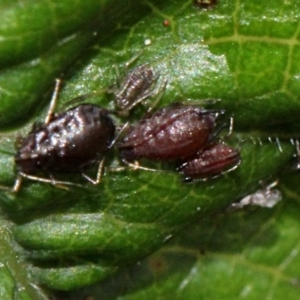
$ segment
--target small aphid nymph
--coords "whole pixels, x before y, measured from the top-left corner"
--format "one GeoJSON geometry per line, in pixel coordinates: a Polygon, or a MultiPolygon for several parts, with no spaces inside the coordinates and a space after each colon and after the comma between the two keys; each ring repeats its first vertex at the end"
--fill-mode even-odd
{"type": "Polygon", "coordinates": [[[128,115],[129,112],[133,107],[156,94],[160,91],[156,90],[154,85],[157,81],[159,76],[154,74],[151,68],[146,64],[144,64],[135,68],[129,72],[122,82],[119,89],[115,93],[115,104],[117,109],[120,115],[128,115]]]}
{"type": "Polygon", "coordinates": [[[240,152],[236,149],[227,145],[224,143],[212,143],[207,146],[201,151],[182,164],[179,169],[185,181],[200,180],[205,180],[209,178],[213,178],[233,170],[237,168],[241,161],[240,152]]]}

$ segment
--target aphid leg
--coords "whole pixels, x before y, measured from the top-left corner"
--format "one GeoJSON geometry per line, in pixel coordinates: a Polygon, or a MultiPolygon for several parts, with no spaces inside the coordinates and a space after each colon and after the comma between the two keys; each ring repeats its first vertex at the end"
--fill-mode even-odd
{"type": "Polygon", "coordinates": [[[12,188],[10,187],[8,187],[0,185],[0,190],[9,191],[7,192],[17,193],[19,190],[21,186],[22,181],[22,177],[18,173],[13,186],[12,188]]]}
{"type": "MultiPolygon", "coordinates": [[[[276,179],[276,180],[268,185],[267,185],[265,189],[268,191],[269,191],[273,188],[279,184],[279,179],[276,179]]],[[[263,183],[260,184],[263,186],[263,183]]]]}
{"type": "Polygon", "coordinates": [[[230,120],[228,132],[226,136],[226,138],[228,138],[232,135],[234,126],[234,117],[232,116],[231,115],[230,120]]]}
{"type": "Polygon", "coordinates": [[[110,149],[112,148],[119,139],[123,132],[127,129],[128,129],[129,123],[130,122],[126,122],[121,128],[116,136],[108,147],[110,149]]]}
{"type": "Polygon", "coordinates": [[[126,161],[128,160],[122,159],[122,162],[127,166],[113,167],[108,168],[109,171],[116,172],[120,172],[128,170],[128,168],[135,170],[143,170],[153,172],[167,172],[169,171],[154,169],[150,168],[141,166],[138,161],[134,161],[133,163],[126,161]]]}
{"type": "Polygon", "coordinates": [[[168,81],[166,79],[162,81],[158,87],[150,92],[151,94],[153,91],[153,94],[147,95],[152,97],[153,95],[156,98],[154,102],[148,110],[147,109],[147,114],[151,113],[156,106],[157,108],[157,106],[161,99],[163,95],[168,81]]]}
{"type": "Polygon", "coordinates": [[[296,149],[297,162],[296,169],[298,172],[300,169],[300,146],[299,141],[300,140],[296,139],[294,141],[296,149]]]}
{"type": "Polygon", "coordinates": [[[213,141],[220,133],[227,125],[225,122],[224,124],[223,124],[216,129],[210,137],[209,140],[209,142],[213,141]]]}
{"type": "Polygon", "coordinates": [[[12,192],[17,193],[19,190],[21,186],[22,182],[22,175],[21,177],[20,173],[18,173],[16,178],[15,181],[14,185],[12,189],[12,192]]]}
{"type": "Polygon", "coordinates": [[[98,168],[96,178],[95,180],[90,177],[87,175],[83,173],[82,174],[83,177],[91,183],[95,185],[99,184],[101,181],[103,173],[104,165],[104,163],[105,159],[103,158],[100,162],[98,168]]]}
{"type": "MultiPolygon", "coordinates": [[[[52,184],[53,185],[57,187],[64,188],[66,189],[65,185],[72,186],[83,187],[83,185],[77,184],[72,182],[64,181],[60,181],[53,179],[55,178],[48,179],[50,178],[46,178],[30,175],[19,171],[18,176],[34,181],[35,181],[52,184]]],[[[19,181],[20,183],[18,185],[18,179],[17,177],[16,182],[14,188],[16,187],[15,193],[16,192],[17,192],[20,187],[21,183],[21,182],[20,178],[19,181]]]]}
{"type": "Polygon", "coordinates": [[[12,188],[11,187],[3,186],[5,185],[0,185],[0,190],[12,193],[17,193],[19,190],[21,186],[22,182],[22,177],[18,174],[15,180],[14,184],[12,188]]]}
{"type": "Polygon", "coordinates": [[[150,168],[141,166],[138,161],[134,161],[134,163],[128,162],[127,160],[123,159],[122,158],[122,162],[128,166],[130,168],[134,170],[143,170],[153,172],[167,172],[169,171],[154,169],[150,168]]]}
{"type": "Polygon", "coordinates": [[[56,79],[55,87],[53,92],[49,107],[46,118],[45,119],[45,124],[48,124],[50,122],[54,112],[57,101],[58,95],[60,88],[61,84],[61,80],[60,79],[56,79]]]}
{"type": "MultiPolygon", "coordinates": [[[[226,123],[224,123],[218,127],[213,133],[209,140],[210,141],[214,140],[220,133],[228,124],[226,123]]],[[[232,135],[233,131],[234,123],[234,119],[232,115],[230,118],[230,120],[228,132],[225,136],[223,140],[225,140],[229,138],[232,135]]],[[[223,113],[223,112],[224,111],[220,112],[223,113]]]]}

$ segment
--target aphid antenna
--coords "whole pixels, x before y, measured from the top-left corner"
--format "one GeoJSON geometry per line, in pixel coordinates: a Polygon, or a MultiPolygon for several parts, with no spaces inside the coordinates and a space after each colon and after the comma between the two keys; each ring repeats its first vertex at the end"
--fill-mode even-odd
{"type": "Polygon", "coordinates": [[[277,186],[279,184],[279,180],[277,177],[277,179],[270,183],[271,184],[266,185],[264,181],[260,181],[259,183],[263,189],[268,190],[266,191],[270,191],[273,188],[277,186]]]}
{"type": "MultiPolygon", "coordinates": [[[[141,56],[142,52],[141,50],[140,52],[136,54],[131,58],[127,61],[126,60],[124,68],[125,67],[127,69],[129,68],[131,64],[132,64],[141,56]]],[[[120,86],[122,82],[120,81],[121,77],[120,70],[119,71],[119,66],[115,64],[112,66],[114,67],[117,79],[117,84],[120,86]]],[[[113,89],[111,89],[111,92],[113,92],[113,89]]],[[[148,64],[145,64],[141,66],[147,65],[148,64]]]]}
{"type": "Polygon", "coordinates": [[[76,104],[78,104],[84,101],[89,98],[90,98],[106,93],[108,90],[108,88],[100,88],[94,92],[88,93],[74,98],[66,102],[62,107],[62,109],[65,109],[70,106],[76,104]]]}
{"type": "Polygon", "coordinates": [[[281,145],[280,140],[277,136],[275,139],[275,140],[279,151],[282,152],[283,151],[281,145]]]}
{"type": "Polygon", "coordinates": [[[294,144],[296,149],[297,163],[296,168],[299,172],[300,168],[300,144],[298,139],[294,139],[294,144]]]}
{"type": "Polygon", "coordinates": [[[46,118],[45,119],[45,124],[48,124],[53,116],[54,112],[58,97],[59,92],[61,85],[61,79],[56,79],[55,82],[55,87],[53,92],[52,95],[49,107],[46,118]]]}
{"type": "MultiPolygon", "coordinates": [[[[136,54],[125,63],[125,67],[127,68],[133,63],[137,60],[138,60],[141,55],[142,55],[143,51],[140,51],[136,54]]],[[[143,64],[146,65],[148,64],[143,64]]]]}
{"type": "Polygon", "coordinates": [[[216,119],[217,118],[221,115],[225,114],[226,111],[224,110],[213,109],[209,109],[201,108],[201,114],[215,114],[216,119]]]}
{"type": "Polygon", "coordinates": [[[214,140],[220,133],[220,132],[224,130],[225,126],[226,128],[228,124],[226,123],[224,123],[218,127],[209,138],[208,142],[210,142],[214,140]]]}
{"type": "Polygon", "coordinates": [[[213,105],[217,103],[217,102],[221,102],[222,99],[218,98],[219,99],[198,99],[200,100],[190,99],[188,97],[188,99],[182,102],[181,103],[185,105],[195,106],[204,105],[213,105]]]}

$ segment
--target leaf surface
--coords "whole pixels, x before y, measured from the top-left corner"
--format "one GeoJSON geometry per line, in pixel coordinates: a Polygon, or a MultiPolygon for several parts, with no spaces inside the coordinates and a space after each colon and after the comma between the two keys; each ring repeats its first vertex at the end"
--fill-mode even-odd
{"type": "MultiPolygon", "coordinates": [[[[204,182],[183,183],[173,164],[142,163],[166,172],[125,171],[116,173],[107,169],[100,186],[92,187],[78,174],[71,175],[57,174],[58,178],[82,184],[84,188],[73,187],[68,190],[42,183],[25,180],[18,195],[3,191],[0,196],[2,206],[5,212],[16,224],[13,230],[15,239],[26,249],[26,255],[33,263],[32,273],[36,281],[54,289],[68,290],[106,279],[117,271],[158,249],[182,230],[200,219],[205,228],[207,219],[227,208],[229,204],[260,188],[260,181],[267,183],[276,179],[291,167],[295,149],[290,139],[298,134],[299,101],[297,97],[299,86],[298,74],[300,66],[297,59],[299,48],[299,0],[292,3],[277,1],[263,8],[261,2],[223,1],[210,10],[199,10],[191,3],[182,1],[148,2],[138,5],[130,2],[125,6],[119,1],[85,2],[75,2],[79,12],[71,17],[69,1],[53,5],[58,11],[55,16],[49,14],[49,25],[59,20],[62,27],[54,34],[52,25],[47,28],[41,20],[42,37],[35,40],[42,45],[32,52],[33,43],[24,39],[21,44],[23,56],[17,51],[12,54],[18,64],[14,65],[5,58],[9,44],[3,47],[3,60],[6,64],[0,75],[1,98],[0,125],[3,130],[17,126],[17,130],[4,134],[1,139],[0,175],[2,185],[12,186],[15,177],[14,154],[14,141],[19,133],[25,134],[31,128],[33,107],[38,112],[37,121],[43,121],[47,110],[46,96],[57,75],[64,71],[65,76],[57,111],[64,110],[69,100],[83,94],[113,86],[133,67],[147,63],[159,78],[167,83],[158,107],[178,101],[188,101],[204,105],[203,99],[222,99],[206,107],[226,110],[226,115],[220,122],[226,122],[234,115],[234,132],[227,142],[241,150],[242,163],[235,171],[204,182]],[[50,34],[50,49],[43,41],[45,34],[50,34]],[[133,61],[127,69],[126,62],[135,57],[133,61]],[[99,17],[96,12],[98,8],[101,13],[99,17]]],[[[175,258],[192,249],[196,256],[187,254],[190,267],[199,270],[204,264],[209,274],[214,273],[216,284],[231,266],[225,250],[230,241],[224,240],[214,249],[214,235],[218,228],[213,228],[206,243],[203,232],[200,240],[205,242],[198,247],[198,227],[191,229],[190,248],[180,241],[161,253],[175,264],[175,274],[162,280],[162,293],[166,292],[171,281],[173,294],[180,286],[176,278],[178,266],[179,278],[184,281],[175,258]],[[216,272],[208,262],[216,258],[216,272]],[[199,254],[203,247],[208,255],[203,257],[199,254]],[[172,247],[178,248],[173,262],[172,247]]],[[[102,92],[86,101],[114,109],[113,94],[102,92]]],[[[106,167],[120,166],[118,154],[113,150],[107,158],[106,167]]],[[[247,257],[237,258],[244,247],[235,245],[233,258],[241,265],[252,260],[247,257]]],[[[224,225],[224,231],[235,223],[237,216],[222,217],[219,222],[224,225]]],[[[139,107],[131,113],[130,120],[135,123],[146,110],[139,107]]],[[[240,222],[246,229],[252,217],[241,214],[240,222]]],[[[156,285],[136,291],[153,296],[156,285]]],[[[18,35],[33,31],[20,25],[20,29],[10,29],[18,35]]],[[[268,215],[259,212],[261,227],[269,219],[268,215]]],[[[196,284],[206,274],[199,271],[194,279],[196,284]]],[[[197,297],[188,288],[185,299],[197,297]]],[[[244,283],[231,289],[234,296],[244,283]]],[[[215,292],[212,283],[207,289],[207,294],[215,292]]],[[[115,118],[116,125],[122,124],[126,119],[115,118]]],[[[88,175],[94,176],[96,167],[88,175]]],[[[41,1],[41,10],[47,9],[41,1]]],[[[144,106],[151,106],[150,99],[144,106]]],[[[272,221],[277,225],[280,219],[272,221]]],[[[8,29],[3,25],[2,32],[8,29]]],[[[19,7],[14,13],[17,17],[19,7]]]]}

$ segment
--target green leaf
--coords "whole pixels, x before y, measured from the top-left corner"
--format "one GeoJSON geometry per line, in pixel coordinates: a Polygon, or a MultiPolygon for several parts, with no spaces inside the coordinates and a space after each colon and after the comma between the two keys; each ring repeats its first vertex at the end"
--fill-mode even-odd
{"type": "Polygon", "coordinates": [[[134,4],[134,1],[128,1],[128,5],[124,6],[123,1],[91,0],[86,1],[80,0],[75,2],[67,0],[61,1],[48,1],[42,0],[38,2],[28,1],[23,6],[17,1],[13,1],[9,5],[5,3],[0,10],[1,23],[0,28],[0,65],[2,69],[0,73],[1,100],[0,115],[0,126],[2,130],[7,129],[21,125],[41,107],[41,100],[46,92],[49,96],[49,89],[53,84],[55,77],[61,77],[63,73],[78,56],[86,51],[88,45],[97,39],[99,44],[121,24],[126,25],[133,23],[136,18],[135,9],[139,9],[142,15],[147,13],[141,4],[134,4]],[[118,18],[131,12],[121,23],[118,18]]]}
{"type": "Polygon", "coordinates": [[[1,217],[0,222],[0,268],[0,298],[4,300],[8,300],[12,299],[21,300],[46,299],[47,297],[39,287],[32,283],[31,284],[31,279],[26,271],[26,264],[21,256],[17,253],[18,247],[14,241],[11,234],[11,230],[12,224],[7,221],[1,217]]]}
{"type": "MultiPolygon", "coordinates": [[[[57,111],[63,110],[69,99],[114,85],[118,80],[115,65],[123,77],[127,70],[125,65],[128,60],[137,57],[129,68],[147,63],[167,84],[158,107],[177,101],[188,100],[203,106],[202,99],[222,99],[209,107],[226,109],[225,122],[234,114],[234,134],[225,141],[241,150],[242,163],[235,171],[204,182],[183,183],[173,164],[149,164],[155,168],[169,172],[122,171],[117,173],[107,170],[100,186],[92,187],[78,174],[69,175],[57,174],[56,178],[83,184],[84,188],[72,187],[68,190],[25,179],[19,193],[1,192],[0,199],[4,212],[16,224],[13,229],[15,239],[24,247],[26,256],[33,265],[31,269],[34,281],[55,289],[68,290],[109,278],[113,274],[163,246],[169,239],[197,220],[202,220],[201,238],[197,235],[200,228],[190,229],[193,234],[173,242],[179,253],[162,252],[175,264],[174,274],[162,280],[162,293],[174,294],[180,286],[176,277],[183,279],[185,270],[177,259],[186,249],[184,239],[188,240],[194,253],[204,248],[208,254],[217,251],[226,256],[229,239],[221,241],[218,249],[214,251],[214,237],[218,229],[214,229],[207,239],[204,238],[209,226],[206,220],[223,211],[232,203],[260,188],[260,181],[270,182],[290,168],[295,149],[290,140],[298,131],[299,102],[297,96],[300,86],[297,79],[299,66],[297,58],[299,47],[298,35],[299,1],[288,3],[277,1],[260,10],[261,2],[224,1],[208,11],[196,9],[191,2],[169,1],[159,4],[154,1],[137,4],[118,1],[91,1],[85,2],[77,1],[79,14],[72,16],[69,1],[63,1],[64,10],[52,1],[59,12],[54,18],[48,11],[51,20],[61,20],[59,33],[51,34],[53,27],[40,24],[42,37],[37,39],[36,52],[32,52],[32,42],[22,41],[24,56],[17,51],[13,54],[18,64],[12,66],[3,47],[4,68],[0,74],[0,126],[4,129],[18,127],[16,131],[4,134],[1,140],[0,177],[2,186],[12,186],[15,176],[14,159],[14,141],[19,133],[26,134],[33,123],[22,124],[31,118],[33,107],[38,112],[37,121],[43,121],[47,110],[49,87],[53,85],[55,77],[64,72],[65,76],[57,111]],[[41,41],[50,34],[51,48],[41,41]],[[170,26],[163,26],[163,20],[169,20],[170,26]],[[172,285],[172,293],[167,287],[172,285]],[[99,19],[97,9],[101,12],[99,19]]],[[[217,267],[206,271],[215,277],[207,287],[209,298],[215,292],[215,285],[227,270],[222,269],[223,262],[216,261],[217,267]]],[[[102,93],[86,101],[114,109],[113,94],[102,93]]],[[[235,228],[236,215],[219,219],[221,229],[235,228]]],[[[187,266],[207,264],[206,258],[197,254],[196,258],[188,253],[186,259],[192,262],[187,266]]],[[[119,166],[118,154],[112,151],[107,159],[106,166],[119,166]]],[[[136,291],[154,297],[156,287],[154,283],[136,291]]],[[[137,107],[129,118],[133,123],[142,116],[144,109],[137,107]]],[[[246,229],[256,217],[241,216],[239,223],[246,229]]],[[[241,243],[232,248],[236,255],[243,249],[243,230],[237,233],[241,243]]],[[[258,225],[262,226],[269,216],[262,212],[258,225]]],[[[40,11],[47,11],[46,2],[40,1],[40,11]]],[[[194,299],[198,295],[191,292],[184,297],[194,299]]],[[[203,278],[200,268],[195,283],[203,278]]],[[[237,285],[231,292],[231,299],[236,296],[237,285]]],[[[20,23],[20,29],[14,32],[29,31],[20,23]]],[[[116,119],[116,124],[122,124],[126,120],[116,119]]],[[[142,277],[137,277],[136,284],[142,283],[142,277]]],[[[89,172],[92,177],[96,171],[96,167],[89,172]]],[[[20,8],[16,2],[15,16],[20,8]]],[[[29,12],[30,4],[24,6],[29,12]]],[[[147,101],[146,106],[151,106],[151,101],[147,101]]],[[[224,287],[229,284],[225,279],[224,287]]]]}
{"type": "Polygon", "coordinates": [[[121,297],[126,300],[143,299],[230,299],[283,299],[288,295],[288,299],[297,299],[299,294],[299,252],[300,248],[299,237],[299,188],[294,189],[299,179],[295,174],[285,174],[285,181],[280,187],[283,192],[283,201],[272,209],[254,207],[241,211],[217,213],[213,218],[206,218],[188,228],[180,235],[164,246],[161,250],[138,263],[120,272],[100,285],[94,286],[71,293],[67,299],[77,300],[89,297],[96,299],[114,299],[121,297]]]}

